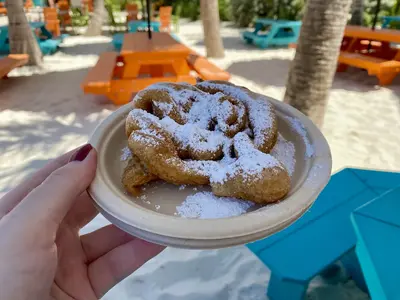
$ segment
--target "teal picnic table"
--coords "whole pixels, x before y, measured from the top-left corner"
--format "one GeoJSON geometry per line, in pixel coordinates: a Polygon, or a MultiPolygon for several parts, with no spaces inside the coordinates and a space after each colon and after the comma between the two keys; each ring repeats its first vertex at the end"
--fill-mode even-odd
{"type": "Polygon", "coordinates": [[[400,247],[400,220],[399,216],[400,204],[400,186],[365,204],[352,213],[352,221],[357,237],[356,253],[366,282],[372,299],[387,300],[395,300],[400,299],[399,278],[400,261],[399,257],[400,247]]]}
{"type": "MultiPolygon", "coordinates": [[[[51,54],[55,52],[61,42],[61,39],[53,39],[53,35],[46,29],[44,22],[29,22],[30,26],[33,32],[34,31],[41,50],[44,55],[51,54]],[[37,35],[36,32],[38,29],[40,32],[40,36],[37,35]]],[[[0,54],[9,54],[10,52],[8,26],[0,26],[0,54]]]]}
{"type": "Polygon", "coordinates": [[[400,173],[372,170],[354,169],[346,168],[333,175],[329,183],[319,196],[312,207],[297,221],[285,229],[265,239],[246,245],[272,272],[267,291],[269,300],[303,300],[310,281],[317,275],[331,276],[335,274],[334,262],[340,261],[359,287],[370,292],[373,300],[398,300],[400,296],[398,291],[400,260],[398,256],[400,249],[400,224],[398,216],[400,208],[400,173]],[[358,229],[354,232],[351,215],[354,210],[353,219],[358,229]],[[382,194],[387,196],[371,202],[382,194]],[[393,296],[381,296],[385,292],[393,296]],[[383,193],[396,189],[388,195],[383,193]]]}
{"type": "MultiPolygon", "coordinates": [[[[128,24],[128,31],[130,32],[147,31],[148,24],[147,21],[137,20],[139,21],[130,21],[128,24]]],[[[150,24],[150,30],[156,32],[160,32],[160,22],[155,21],[151,21],[150,24]]]]}
{"type": "Polygon", "coordinates": [[[400,16],[385,16],[383,17],[382,18],[382,28],[390,28],[390,25],[394,25],[391,23],[395,22],[395,29],[400,29],[400,16]]]}
{"type": "Polygon", "coordinates": [[[255,23],[255,27],[253,31],[246,31],[241,34],[246,43],[255,45],[263,49],[270,47],[279,46],[287,46],[292,43],[296,43],[299,36],[300,30],[302,24],[301,21],[278,20],[270,19],[258,19],[255,23]],[[268,32],[264,33],[262,29],[269,28],[268,32]]]}
{"type": "MultiPolygon", "coordinates": [[[[147,21],[144,21],[140,20],[138,21],[132,21],[128,22],[128,32],[132,33],[136,32],[145,31],[147,30],[148,25],[147,21]]],[[[119,51],[121,50],[123,42],[124,34],[122,33],[118,33],[113,36],[112,43],[115,49],[119,51]]],[[[151,23],[150,21],[150,27],[151,31],[158,32],[160,32],[160,26],[161,26],[160,22],[156,21],[152,21],[151,23]]],[[[175,35],[171,33],[172,37],[179,42],[179,38],[175,35]]]]}

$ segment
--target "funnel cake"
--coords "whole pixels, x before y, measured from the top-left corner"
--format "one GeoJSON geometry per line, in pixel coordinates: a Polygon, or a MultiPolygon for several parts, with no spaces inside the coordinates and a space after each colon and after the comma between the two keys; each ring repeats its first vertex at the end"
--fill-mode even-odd
{"type": "Polygon", "coordinates": [[[140,186],[155,179],[160,179],[173,184],[210,185],[214,194],[218,196],[234,197],[259,203],[270,203],[280,200],[288,193],[290,186],[290,176],[281,162],[269,154],[276,142],[278,134],[277,120],[274,108],[266,97],[253,98],[247,89],[224,82],[205,81],[194,86],[186,84],[163,83],[152,85],[136,95],[133,101],[133,107],[126,119],[126,134],[128,138],[128,146],[133,155],[122,177],[122,182],[128,192],[135,193],[140,186]]]}

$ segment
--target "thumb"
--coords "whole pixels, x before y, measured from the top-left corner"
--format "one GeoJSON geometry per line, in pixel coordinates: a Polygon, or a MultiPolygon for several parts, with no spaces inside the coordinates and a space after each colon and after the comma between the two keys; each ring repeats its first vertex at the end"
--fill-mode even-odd
{"type": "Polygon", "coordinates": [[[51,173],[43,183],[30,192],[14,209],[10,214],[10,217],[25,223],[23,227],[41,231],[45,228],[57,231],[59,225],[79,195],[86,190],[94,178],[96,170],[97,153],[89,144],[80,149],[73,157],[75,160],[58,169],[51,173]]]}

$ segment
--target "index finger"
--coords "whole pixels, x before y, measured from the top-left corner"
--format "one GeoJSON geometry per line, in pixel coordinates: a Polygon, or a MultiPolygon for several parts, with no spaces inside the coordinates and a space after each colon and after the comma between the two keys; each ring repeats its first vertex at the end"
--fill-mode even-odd
{"type": "Polygon", "coordinates": [[[41,184],[52,172],[58,169],[68,163],[72,155],[79,148],[77,148],[66,153],[59,157],[52,160],[48,163],[41,169],[32,175],[30,178],[19,185],[3,196],[0,200],[0,219],[9,212],[24,198],[35,188],[41,184]]]}

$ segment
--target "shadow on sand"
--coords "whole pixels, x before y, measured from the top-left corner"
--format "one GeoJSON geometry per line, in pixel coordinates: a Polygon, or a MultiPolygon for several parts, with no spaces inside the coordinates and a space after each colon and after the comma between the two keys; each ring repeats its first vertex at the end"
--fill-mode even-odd
{"type": "Polygon", "coordinates": [[[111,42],[105,42],[101,43],[97,43],[85,44],[70,46],[61,46],[59,50],[59,51],[69,55],[82,55],[99,54],[103,52],[110,51],[115,51],[111,42]]]}
{"type": "MultiPolygon", "coordinates": [[[[88,96],[84,95],[80,87],[82,81],[88,70],[84,69],[70,71],[56,72],[39,75],[16,77],[12,77],[2,82],[0,86],[0,110],[5,121],[0,123],[0,153],[5,154],[17,153],[28,157],[35,153],[53,153],[48,156],[55,154],[54,146],[69,147],[74,146],[67,143],[66,138],[70,141],[75,139],[79,143],[84,142],[95,128],[115,107],[106,98],[88,96]],[[43,86],[43,82],[48,83],[45,89],[38,91],[38,87],[43,86]],[[11,121],[6,119],[11,117],[11,121]]],[[[47,160],[37,159],[29,159],[22,162],[17,160],[13,167],[2,168],[0,175],[1,186],[0,193],[7,191],[34,171],[45,164],[47,160]]],[[[63,148],[57,152],[64,152],[63,148]]]]}
{"type": "MultiPolygon", "coordinates": [[[[261,49],[252,44],[248,44],[243,41],[240,34],[239,36],[234,36],[222,37],[223,44],[225,49],[230,50],[252,50],[267,51],[279,49],[287,49],[287,47],[273,47],[265,49],[261,49]]],[[[205,46],[203,39],[195,44],[197,46],[205,46]]]]}
{"type": "MultiPolygon", "coordinates": [[[[270,59],[233,62],[226,70],[232,74],[239,76],[263,86],[272,85],[270,86],[285,87],[289,69],[290,71],[291,60],[287,59],[274,58],[270,59]]],[[[355,68],[350,68],[345,72],[336,73],[333,82],[332,89],[360,92],[367,92],[377,90],[381,88],[378,84],[378,79],[374,76],[369,76],[367,72],[363,70],[355,68]]],[[[391,85],[384,87],[391,90],[393,94],[400,98],[400,75],[395,78],[395,79],[391,85]]]]}
{"type": "MultiPolygon", "coordinates": [[[[225,49],[230,50],[254,50],[256,49],[261,50],[253,45],[246,44],[239,35],[238,36],[234,36],[222,37],[223,44],[225,49]]],[[[205,46],[203,39],[195,44],[197,46],[205,46]]],[[[266,52],[269,49],[265,49],[266,52]]]]}
{"type": "Polygon", "coordinates": [[[274,59],[264,60],[242,61],[233,63],[228,67],[227,71],[234,75],[240,76],[257,84],[262,86],[269,85],[276,86],[280,87],[285,86],[286,82],[287,75],[290,67],[291,60],[285,59],[280,59],[272,58],[274,59]]]}

